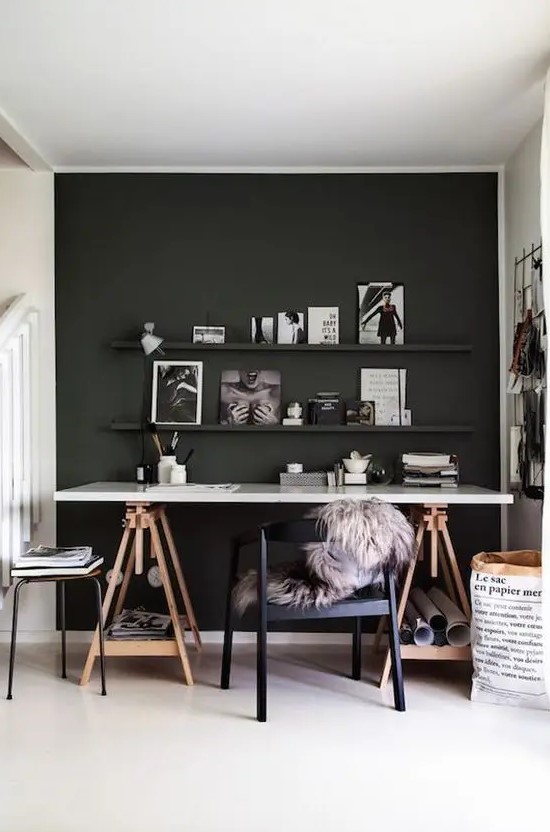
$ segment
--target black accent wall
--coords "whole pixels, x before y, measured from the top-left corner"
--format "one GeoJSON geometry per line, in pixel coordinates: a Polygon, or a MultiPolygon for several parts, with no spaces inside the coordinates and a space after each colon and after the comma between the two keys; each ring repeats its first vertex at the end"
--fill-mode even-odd
{"type": "MultiPolygon", "coordinates": [[[[141,455],[139,433],[111,431],[112,419],[137,421],[141,406],[144,363],[139,353],[110,349],[112,339],[138,338],[144,320],[155,320],[157,331],[169,340],[191,341],[192,324],[225,324],[227,341],[249,341],[251,315],[273,315],[289,307],[306,311],[309,305],[340,306],[340,342],[356,342],[358,281],[387,280],[405,283],[406,342],[472,344],[471,353],[269,353],[259,356],[262,367],[282,370],[283,402],[306,399],[319,390],[337,390],[350,398],[359,395],[359,369],[365,365],[408,368],[407,398],[416,424],[472,425],[471,434],[348,433],[187,433],[179,440],[182,455],[193,445],[192,478],[205,481],[276,481],[285,461],[301,461],[309,468],[326,467],[356,446],[389,461],[405,450],[442,450],[459,454],[463,482],[496,488],[499,476],[497,213],[497,176],[491,173],[464,174],[355,174],[335,175],[187,174],[56,174],[56,279],[58,488],[95,480],[132,480],[141,455]]],[[[300,513],[300,507],[171,507],[171,517],[202,629],[221,629],[229,534],[272,517],[300,513]]],[[[120,533],[121,506],[59,504],[58,543],[90,543],[111,563],[120,533]]],[[[474,552],[499,546],[499,508],[452,509],[451,527],[464,571],[474,552]]],[[[173,358],[201,358],[204,362],[203,424],[217,421],[220,370],[256,365],[256,353],[170,353],[173,358]]],[[[68,601],[69,627],[89,627],[92,609],[83,590],[74,589],[68,601]]],[[[141,578],[128,601],[160,609],[160,595],[141,578]]]]}

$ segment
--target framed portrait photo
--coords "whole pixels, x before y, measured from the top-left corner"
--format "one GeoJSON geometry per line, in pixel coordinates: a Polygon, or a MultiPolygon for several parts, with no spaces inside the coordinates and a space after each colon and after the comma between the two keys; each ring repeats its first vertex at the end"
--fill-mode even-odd
{"type": "Polygon", "coordinates": [[[305,319],[304,312],[292,310],[278,313],[277,343],[282,344],[301,344],[306,342],[304,321],[305,319]]]}
{"type": "Polygon", "coordinates": [[[405,312],[404,307],[404,289],[403,284],[387,282],[358,284],[358,294],[359,344],[393,345],[404,343],[405,312]]]}
{"type": "Polygon", "coordinates": [[[225,327],[221,326],[193,326],[193,343],[216,344],[221,344],[225,343],[225,327]]]}
{"type": "Polygon", "coordinates": [[[194,361],[154,361],[153,369],[151,420],[158,425],[166,424],[183,425],[201,424],[202,406],[203,363],[194,361]]]}

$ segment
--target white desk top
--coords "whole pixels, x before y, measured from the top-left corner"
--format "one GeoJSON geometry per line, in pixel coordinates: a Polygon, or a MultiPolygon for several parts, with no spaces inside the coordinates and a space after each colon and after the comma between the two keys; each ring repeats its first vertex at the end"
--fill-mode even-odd
{"type": "Polygon", "coordinates": [[[513,495],[474,486],[463,485],[456,488],[431,488],[405,487],[400,485],[378,486],[347,486],[339,488],[328,487],[282,486],[274,484],[239,484],[236,491],[197,491],[190,488],[188,492],[182,487],[150,490],[135,483],[113,482],[95,482],[55,492],[55,501],[60,502],[116,502],[209,503],[274,503],[321,504],[344,498],[368,499],[373,497],[395,504],[500,505],[513,503],[513,495]]]}

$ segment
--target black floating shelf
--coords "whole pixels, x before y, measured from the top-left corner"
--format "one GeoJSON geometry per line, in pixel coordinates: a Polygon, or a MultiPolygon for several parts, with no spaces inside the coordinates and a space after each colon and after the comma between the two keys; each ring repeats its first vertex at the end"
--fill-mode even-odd
{"type": "MultiPolygon", "coordinates": [[[[445,433],[449,434],[462,433],[470,433],[474,430],[472,426],[443,425],[431,426],[426,425],[396,426],[332,425],[320,425],[286,426],[279,425],[267,426],[258,426],[250,425],[234,426],[214,424],[210,425],[197,425],[157,424],[158,431],[215,432],[231,432],[236,433],[249,432],[259,434],[270,432],[287,433],[331,433],[342,432],[353,433],[361,432],[370,433],[397,432],[420,433],[445,433]]],[[[140,431],[140,426],[138,422],[116,422],[111,422],[111,429],[119,431],[140,431]]]]}
{"type": "MultiPolygon", "coordinates": [[[[472,344],[415,344],[411,343],[398,345],[360,344],[346,344],[330,345],[304,344],[295,345],[287,344],[226,343],[222,344],[206,344],[172,341],[162,342],[161,349],[165,351],[194,351],[273,352],[340,352],[344,353],[353,352],[379,352],[384,353],[407,352],[458,353],[467,353],[472,351],[472,344]]],[[[110,345],[113,349],[120,350],[141,351],[141,345],[139,341],[114,340],[110,345]]],[[[160,354],[154,356],[160,359],[160,354]]]]}

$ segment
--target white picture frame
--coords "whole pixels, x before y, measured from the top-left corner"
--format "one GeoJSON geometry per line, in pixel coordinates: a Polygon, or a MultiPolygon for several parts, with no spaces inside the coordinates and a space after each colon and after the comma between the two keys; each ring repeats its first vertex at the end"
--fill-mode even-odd
{"type": "Polygon", "coordinates": [[[216,326],[200,325],[198,326],[193,326],[193,343],[214,344],[225,344],[225,326],[216,326]]]}
{"type": "Polygon", "coordinates": [[[339,344],[339,307],[308,307],[308,344],[315,345],[324,345],[331,346],[339,344]]]}
{"type": "Polygon", "coordinates": [[[152,396],[151,407],[151,421],[157,425],[200,425],[202,417],[203,371],[203,363],[199,361],[172,361],[160,360],[153,362],[152,396]]]}

